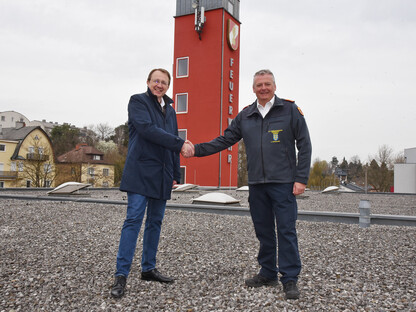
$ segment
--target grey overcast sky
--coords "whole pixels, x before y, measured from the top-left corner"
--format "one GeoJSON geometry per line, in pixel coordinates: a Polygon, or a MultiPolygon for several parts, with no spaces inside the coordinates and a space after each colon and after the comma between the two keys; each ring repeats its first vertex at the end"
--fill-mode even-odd
{"type": "MultiPolygon", "coordinates": [[[[256,100],[252,90],[252,76],[257,69],[268,68],[275,72],[278,96],[294,100],[302,108],[308,123],[313,145],[313,158],[330,161],[333,156],[350,158],[356,154],[364,162],[385,143],[397,153],[406,148],[416,147],[416,0],[240,0],[241,37],[240,42],[240,109],[256,100]]],[[[147,74],[154,66],[172,69],[173,57],[174,16],[176,12],[176,1],[102,0],[0,0],[0,111],[14,110],[21,113],[31,120],[47,120],[61,123],[66,122],[79,127],[106,122],[114,128],[127,120],[127,105],[130,95],[145,91],[147,74]]]]}

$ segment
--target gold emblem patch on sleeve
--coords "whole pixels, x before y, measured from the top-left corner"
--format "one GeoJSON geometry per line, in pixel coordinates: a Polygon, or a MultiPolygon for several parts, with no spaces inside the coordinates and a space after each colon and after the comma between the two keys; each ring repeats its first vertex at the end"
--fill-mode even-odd
{"type": "Polygon", "coordinates": [[[297,107],[298,110],[301,115],[304,116],[304,113],[302,111],[300,107],[297,107]]]}

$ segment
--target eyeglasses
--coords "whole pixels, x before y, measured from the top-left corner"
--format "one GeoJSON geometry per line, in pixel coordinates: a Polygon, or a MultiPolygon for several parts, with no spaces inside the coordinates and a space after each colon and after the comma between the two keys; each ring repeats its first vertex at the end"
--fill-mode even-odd
{"type": "Polygon", "coordinates": [[[157,85],[160,84],[163,86],[167,87],[168,85],[168,83],[167,82],[163,80],[156,79],[151,81],[157,85]]]}

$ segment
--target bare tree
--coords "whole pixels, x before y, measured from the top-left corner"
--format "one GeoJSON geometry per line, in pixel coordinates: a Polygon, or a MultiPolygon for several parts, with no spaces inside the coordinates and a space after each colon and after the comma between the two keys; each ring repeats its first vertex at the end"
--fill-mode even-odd
{"type": "Polygon", "coordinates": [[[124,124],[119,126],[114,129],[114,134],[111,138],[117,145],[120,148],[129,146],[128,145],[128,134],[129,136],[128,126],[127,122],[124,124]]]}
{"type": "Polygon", "coordinates": [[[94,125],[90,125],[84,127],[81,132],[81,140],[82,142],[87,144],[90,146],[95,146],[95,144],[99,141],[99,137],[95,131],[92,129],[94,129],[94,125]]]}
{"type": "Polygon", "coordinates": [[[405,163],[406,161],[404,154],[404,151],[402,151],[398,153],[394,156],[394,163],[397,164],[401,163],[405,163]]]}
{"type": "Polygon", "coordinates": [[[387,145],[386,145],[379,146],[379,148],[377,154],[372,158],[376,160],[379,166],[381,166],[384,162],[390,170],[391,169],[393,168],[393,149],[387,145]]]}
{"type": "Polygon", "coordinates": [[[100,123],[95,127],[99,137],[102,140],[106,140],[110,138],[114,133],[114,129],[107,123],[100,123]]]}
{"type": "Polygon", "coordinates": [[[30,180],[34,187],[49,187],[51,183],[55,180],[56,176],[56,172],[54,162],[53,153],[49,146],[41,143],[39,139],[31,138],[31,145],[34,149],[27,154],[24,163],[23,171],[20,177],[25,179],[30,180]]]}

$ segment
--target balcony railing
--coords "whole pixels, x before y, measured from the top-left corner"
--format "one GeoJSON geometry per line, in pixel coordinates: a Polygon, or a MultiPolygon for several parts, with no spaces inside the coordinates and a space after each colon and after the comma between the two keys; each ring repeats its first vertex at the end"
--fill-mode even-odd
{"type": "Polygon", "coordinates": [[[5,179],[13,179],[17,178],[18,174],[18,172],[16,171],[0,171],[0,178],[5,179]]]}
{"type": "Polygon", "coordinates": [[[34,153],[27,153],[27,155],[26,159],[29,160],[41,161],[45,161],[49,160],[49,155],[34,153]]]}

